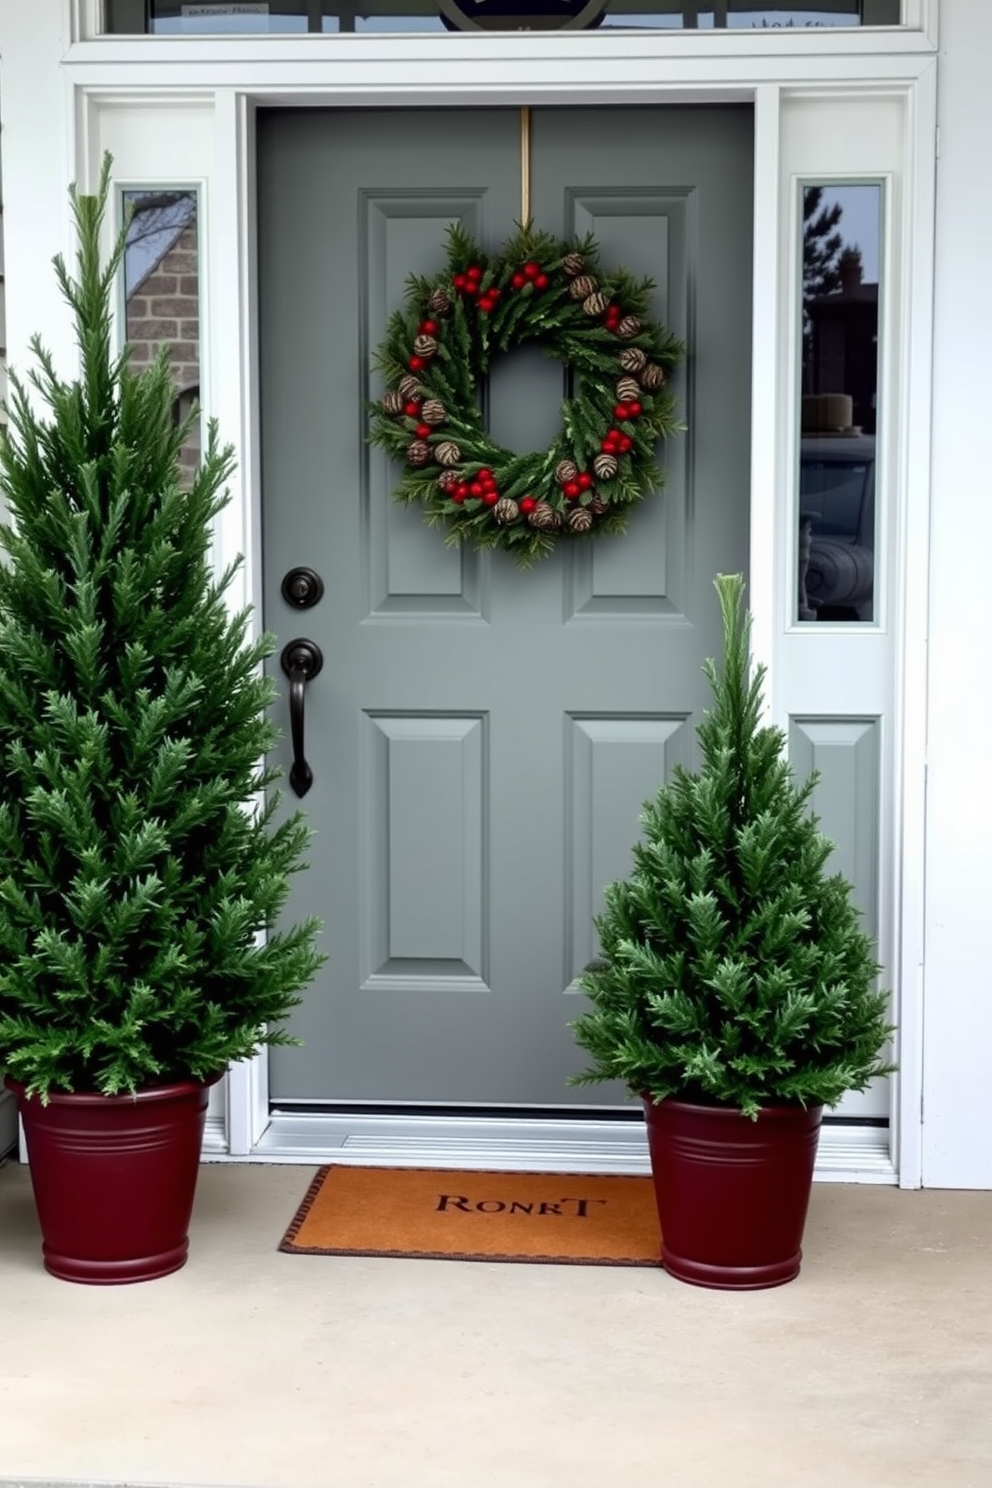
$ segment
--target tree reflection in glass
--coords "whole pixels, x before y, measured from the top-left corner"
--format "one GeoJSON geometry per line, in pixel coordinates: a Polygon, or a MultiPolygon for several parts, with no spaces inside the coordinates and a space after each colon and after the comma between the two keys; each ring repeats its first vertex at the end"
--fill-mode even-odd
{"type": "Polygon", "coordinates": [[[879,277],[882,195],[881,185],[807,185],[803,187],[803,252],[800,458],[799,462],[798,621],[873,621],[875,617],[875,486],[878,373],[879,277]]]}

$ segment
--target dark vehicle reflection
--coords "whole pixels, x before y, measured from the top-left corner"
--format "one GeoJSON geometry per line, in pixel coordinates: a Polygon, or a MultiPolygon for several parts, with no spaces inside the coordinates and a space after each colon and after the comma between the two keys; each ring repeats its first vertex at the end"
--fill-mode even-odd
{"type": "Polygon", "coordinates": [[[875,436],[857,433],[804,435],[801,440],[800,483],[800,555],[799,620],[870,622],[874,617],[875,477],[875,436]]]}

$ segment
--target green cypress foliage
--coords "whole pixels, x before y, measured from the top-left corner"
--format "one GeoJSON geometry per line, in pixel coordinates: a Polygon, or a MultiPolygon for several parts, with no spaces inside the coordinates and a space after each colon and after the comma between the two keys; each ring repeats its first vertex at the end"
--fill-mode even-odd
{"type": "Polygon", "coordinates": [[[618,1079],[640,1094],[735,1106],[753,1118],[761,1105],[836,1103],[846,1090],[863,1090],[872,1079],[893,1070],[880,1055],[893,1030],[887,1023],[887,995],[875,989],[878,966],[843,877],[824,872],[832,848],[808,808],[817,776],[798,786],[793,783],[781,729],[760,725],[765,667],[750,668],[750,617],[743,609],[743,577],[720,575],[716,581],[723,616],[725,659],[721,671],[709,660],[704,668],[715,698],[698,731],[703,764],[697,774],[679,769],[642,812],[643,838],[634,848],[632,875],[607,887],[604,913],[597,921],[603,956],[580,979],[594,1006],[572,1026],[578,1044],[591,1055],[592,1066],[573,1083],[618,1079]]]}
{"type": "Polygon", "coordinates": [[[250,612],[231,615],[225,597],[238,565],[215,577],[209,554],[213,519],[226,503],[232,457],[212,425],[198,473],[184,490],[179,455],[191,423],[176,425],[167,354],[139,375],[114,350],[111,308],[124,248],[123,231],[102,268],[99,243],[109,195],[109,157],[95,197],[70,192],[78,238],[75,278],[55,259],[57,281],[73,315],[82,365],[78,381],[62,382],[37,337],[30,383],[44,417],[37,416],[26,384],[11,377],[10,430],[0,432],[0,487],[14,522],[0,529],[7,561],[0,565],[0,768],[7,786],[0,808],[0,1068],[33,1091],[94,1090],[110,1095],[176,1079],[207,1078],[266,1043],[289,1042],[280,1025],[321,962],[311,921],[279,933],[272,929],[306,846],[308,831],[299,815],[275,825],[272,802],[257,804],[275,775],[263,759],[275,736],[265,713],[273,693],[260,668],[274,641],[250,638],[250,612]]]}

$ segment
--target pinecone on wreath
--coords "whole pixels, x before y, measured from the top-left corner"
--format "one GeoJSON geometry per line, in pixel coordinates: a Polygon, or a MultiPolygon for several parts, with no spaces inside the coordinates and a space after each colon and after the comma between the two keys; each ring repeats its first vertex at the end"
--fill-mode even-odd
{"type": "Polygon", "coordinates": [[[643,349],[636,347],[623,348],[619,356],[619,364],[623,371],[636,374],[640,373],[645,367],[648,359],[643,349]]]}
{"type": "Polygon", "coordinates": [[[517,520],[520,514],[520,510],[517,502],[511,498],[505,497],[498,500],[493,510],[495,520],[502,525],[508,525],[517,520]]]}
{"type": "Polygon", "coordinates": [[[528,520],[531,526],[542,531],[550,532],[559,530],[561,526],[561,518],[558,512],[547,502],[539,501],[534,509],[529,515],[528,520]]]}
{"type": "Polygon", "coordinates": [[[444,423],[447,417],[447,412],[443,403],[436,399],[428,399],[422,405],[419,416],[426,425],[438,426],[444,423]]]}

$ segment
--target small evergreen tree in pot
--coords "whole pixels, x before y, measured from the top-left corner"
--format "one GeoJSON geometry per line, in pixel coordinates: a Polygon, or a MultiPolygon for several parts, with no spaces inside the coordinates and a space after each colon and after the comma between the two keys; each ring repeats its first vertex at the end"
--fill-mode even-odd
{"type": "Polygon", "coordinates": [[[263,1045],[288,1041],[281,1025],[321,961],[314,922],[276,931],[291,873],[302,867],[308,832],[300,815],[274,824],[274,801],[258,804],[276,774],[264,764],[275,735],[266,714],[273,692],[260,667],[275,643],[250,635],[250,613],[231,614],[226,597],[238,565],[217,577],[210,560],[212,522],[224,505],[233,456],[212,427],[196,476],[184,484],[179,455],[191,424],[173,419],[174,390],[165,353],[140,374],[113,347],[112,307],[125,233],[101,266],[100,244],[111,184],[107,158],[96,197],[71,193],[78,243],[76,277],[56,258],[56,278],[74,317],[81,362],[79,380],[63,382],[37,338],[31,383],[46,416],[38,417],[26,384],[11,376],[10,429],[0,431],[0,487],[14,521],[0,529],[7,560],[0,568],[0,766],[7,786],[0,807],[0,1064],[26,1112],[75,1091],[112,1100],[180,1082],[207,1082],[263,1045]]]}
{"type": "MultiPolygon", "coordinates": [[[[887,1022],[888,996],[875,986],[879,968],[844,877],[825,871],[832,845],[821,833],[809,805],[818,777],[794,784],[780,728],[762,725],[764,666],[750,666],[750,616],[743,610],[743,577],[722,574],[716,581],[723,619],[725,654],[722,669],[709,660],[704,667],[715,701],[697,730],[703,764],[696,774],[679,768],[642,811],[643,839],[633,848],[633,870],[627,879],[607,886],[604,911],[597,921],[603,956],[580,978],[593,1007],[572,1025],[577,1042],[591,1057],[591,1065],[574,1083],[619,1079],[645,1098],[649,1125],[665,1125],[681,1105],[713,1110],[745,1144],[761,1142],[755,1128],[770,1110],[804,1123],[810,1178],[821,1109],[894,1069],[882,1055],[893,1030],[887,1022]]],[[[675,1269],[667,1248],[673,1220],[662,1217],[666,1266],[675,1269]]],[[[658,1133],[651,1129],[653,1162],[658,1133]]]]}

